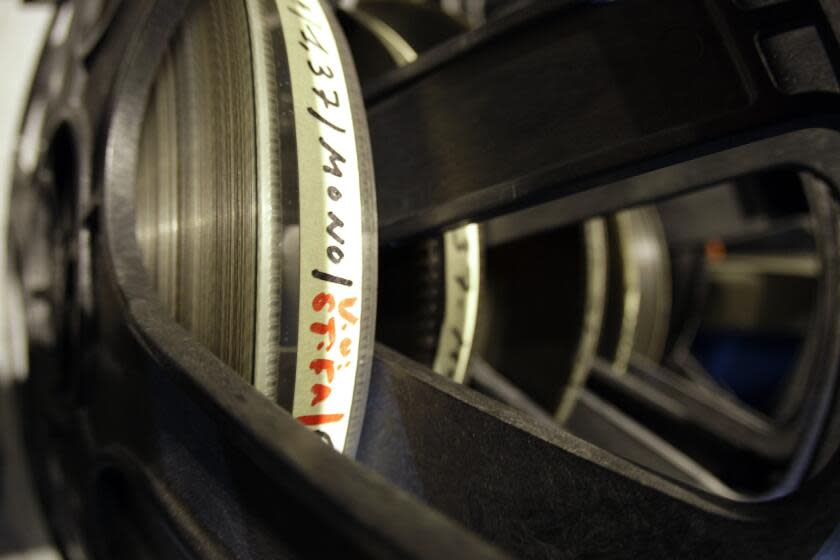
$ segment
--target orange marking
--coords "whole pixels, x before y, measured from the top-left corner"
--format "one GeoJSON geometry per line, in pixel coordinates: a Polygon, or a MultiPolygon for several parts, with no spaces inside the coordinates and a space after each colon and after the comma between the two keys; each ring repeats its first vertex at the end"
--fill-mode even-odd
{"type": "Polygon", "coordinates": [[[310,331],[317,334],[324,335],[328,335],[329,342],[326,348],[328,352],[334,343],[336,338],[335,323],[334,318],[330,318],[326,325],[325,323],[315,322],[310,325],[310,331]]]}
{"type": "Polygon", "coordinates": [[[348,308],[354,305],[356,301],[355,296],[350,298],[346,298],[339,303],[339,312],[342,317],[351,324],[355,324],[359,319],[349,311],[348,308]]]}
{"type": "Polygon", "coordinates": [[[313,297],[312,306],[315,311],[321,311],[326,305],[328,308],[328,312],[332,312],[335,306],[335,301],[333,296],[322,292],[313,297]]]}
{"type": "Polygon", "coordinates": [[[314,406],[319,403],[327,399],[327,398],[331,393],[331,389],[329,386],[321,384],[316,384],[312,386],[311,391],[313,393],[314,397],[311,402],[311,406],[314,406]]]}
{"type": "Polygon", "coordinates": [[[706,259],[711,262],[717,262],[726,257],[727,250],[724,242],[718,239],[714,239],[707,241],[704,248],[706,259]]]}
{"type": "Polygon", "coordinates": [[[350,354],[352,342],[350,338],[346,338],[341,341],[340,346],[340,351],[342,356],[346,357],[350,354]]]}
{"type": "Polygon", "coordinates": [[[317,359],[311,361],[309,367],[311,369],[317,374],[319,374],[325,371],[327,376],[328,382],[332,383],[334,376],[334,361],[327,359],[317,359]]]}
{"type": "Polygon", "coordinates": [[[296,417],[298,421],[305,425],[310,426],[318,425],[336,422],[340,421],[344,416],[343,412],[336,414],[328,414],[308,415],[296,417]]]}

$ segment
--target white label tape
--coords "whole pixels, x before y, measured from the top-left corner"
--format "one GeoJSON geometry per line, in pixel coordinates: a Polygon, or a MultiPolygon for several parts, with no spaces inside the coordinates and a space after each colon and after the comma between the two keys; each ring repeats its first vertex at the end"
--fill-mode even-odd
{"type": "Polygon", "coordinates": [[[330,24],[318,0],[277,0],[289,64],[295,119],[299,182],[300,236],[300,286],[298,350],[292,414],[303,424],[326,435],[336,450],[344,451],[358,365],[362,301],[362,215],[356,141],[346,79],[330,24]]]}

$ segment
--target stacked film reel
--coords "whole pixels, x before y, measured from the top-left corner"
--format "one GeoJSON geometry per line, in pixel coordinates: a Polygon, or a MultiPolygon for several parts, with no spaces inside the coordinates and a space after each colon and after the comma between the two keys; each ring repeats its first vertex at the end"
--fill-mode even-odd
{"type": "MultiPolygon", "coordinates": [[[[488,260],[486,244],[478,224],[467,224],[388,252],[384,256],[382,306],[379,318],[383,340],[459,383],[469,382],[469,364],[474,355],[479,368],[496,367],[526,391],[561,423],[567,419],[598,355],[604,357],[616,371],[626,372],[632,353],[657,361],[662,358],[667,337],[671,298],[669,254],[657,209],[652,206],[630,209],[528,241],[526,247],[513,247],[507,255],[497,254],[488,260]],[[569,274],[559,274],[546,264],[538,273],[546,282],[524,281],[512,271],[523,270],[548,250],[569,274]],[[534,309],[515,310],[523,299],[537,292],[559,302],[545,315],[564,319],[541,321],[534,309]],[[550,375],[539,364],[552,364],[550,375]],[[529,346],[542,348],[535,352],[521,350],[529,346]],[[511,353],[500,340],[519,350],[511,353]]],[[[453,10],[448,15],[425,4],[367,1],[340,13],[364,83],[371,83],[387,72],[414,62],[420,54],[464,31],[470,19],[465,11],[453,10]]]]}
{"type": "MultiPolygon", "coordinates": [[[[564,213],[561,201],[475,223],[449,225],[442,231],[382,248],[378,339],[443,375],[531,414],[547,426],[560,427],[642,464],[719,495],[741,496],[727,484],[736,478],[725,456],[728,440],[710,450],[668,434],[670,420],[664,422],[644,407],[668,408],[672,400],[646,384],[688,387],[680,399],[734,403],[742,417],[767,413],[740,388],[736,371],[752,371],[754,379],[795,376],[796,349],[807,337],[806,316],[812,312],[817,265],[809,226],[800,227],[791,235],[757,242],[758,249],[743,245],[739,236],[761,239],[785,224],[773,214],[819,214],[822,202],[804,206],[794,201],[803,187],[795,180],[781,187],[781,200],[746,203],[752,196],[762,200],[767,194],[749,194],[751,178],[742,185],[713,185],[707,194],[633,206],[558,226],[555,215],[564,213]],[[749,368],[762,361],[732,348],[761,344],[767,353],[780,332],[786,346],[786,366],[749,368]],[[775,306],[771,292],[780,286],[794,294],[785,319],[765,311],[775,306]],[[692,224],[700,216],[714,214],[717,219],[692,224]],[[761,269],[771,261],[780,265],[772,272],[761,269]],[[796,265],[808,261],[806,279],[796,265]],[[726,188],[739,192],[720,199],[726,188]],[[718,245],[723,255],[708,257],[718,245]]],[[[438,45],[454,37],[473,19],[457,9],[451,18],[430,8],[430,4],[369,1],[340,13],[365,86],[388,90],[388,79],[438,45]]],[[[417,134],[422,143],[435,141],[433,132],[460,121],[456,111],[417,134]]],[[[773,392],[790,401],[781,385],[753,380],[766,399],[773,392]]],[[[775,471],[774,459],[754,470],[775,471]]]]}
{"type": "MultiPolygon", "coordinates": [[[[341,60],[328,52],[319,33],[328,21],[311,19],[312,5],[289,3],[286,18],[301,25],[300,36],[280,42],[266,26],[273,8],[266,3],[210,1],[193,7],[161,61],[146,109],[137,163],[136,230],[145,265],[164,309],[237,373],[342,448],[358,437],[374,325],[369,310],[358,325],[359,309],[372,307],[370,256],[366,262],[359,246],[371,244],[372,198],[363,180],[348,189],[358,198],[351,205],[337,181],[352,183],[356,144],[337,150],[328,139],[349,136],[351,90],[331,89],[341,60]],[[278,57],[298,49],[307,56],[297,70],[292,55],[287,68],[279,69],[278,57]],[[314,161],[299,147],[316,136],[324,161],[314,161]],[[320,199],[306,200],[312,183],[322,183],[320,199]],[[367,295],[363,300],[351,285],[359,277],[367,295]],[[318,335],[314,354],[303,340],[318,335]],[[320,273],[321,292],[306,271],[320,273]],[[306,138],[306,126],[318,131],[306,138]],[[356,339],[366,342],[356,351],[356,339]]],[[[479,224],[464,225],[420,242],[418,248],[399,247],[397,260],[386,256],[382,322],[383,339],[459,383],[468,382],[470,359],[500,369],[562,423],[568,418],[598,354],[607,358],[616,371],[626,372],[632,352],[659,361],[665,344],[670,302],[668,253],[655,208],[632,209],[535,241],[535,252],[554,245],[559,259],[575,271],[578,282],[563,287],[556,313],[566,318],[561,324],[537,325],[529,315],[510,314],[525,287],[514,282],[505,256],[494,255],[502,269],[488,268],[479,224]],[[547,333],[542,352],[525,352],[536,361],[530,366],[492,341],[533,335],[534,329],[547,333]],[[555,375],[532,375],[546,362],[554,363],[555,375]],[[406,301],[405,292],[417,294],[418,301],[406,301]]],[[[420,53],[465,30],[463,23],[427,6],[372,1],[340,14],[365,81],[415,61],[420,53]]],[[[540,292],[556,292],[556,286],[530,287],[540,292]]]]}
{"type": "MultiPolygon", "coordinates": [[[[737,7],[730,2],[502,2],[414,0],[65,0],[57,12],[22,131],[13,214],[12,264],[21,270],[20,321],[26,321],[31,375],[24,391],[34,476],[63,549],[103,557],[235,556],[492,557],[496,545],[522,557],[678,555],[711,550],[737,557],[810,549],[834,529],[840,494],[836,389],[840,362],[839,166],[840,136],[829,125],[838,96],[824,91],[788,98],[775,88],[805,84],[810,76],[766,77],[771,65],[802,67],[774,34],[797,13],[826,40],[830,28],[818,9],[737,7]],[[758,31],[762,49],[774,44],[785,56],[754,57],[758,31]],[[820,126],[788,119],[811,115],[820,126]],[[794,518],[798,530],[779,534],[794,518]]],[[[796,30],[793,53],[810,50],[796,30]]]]}

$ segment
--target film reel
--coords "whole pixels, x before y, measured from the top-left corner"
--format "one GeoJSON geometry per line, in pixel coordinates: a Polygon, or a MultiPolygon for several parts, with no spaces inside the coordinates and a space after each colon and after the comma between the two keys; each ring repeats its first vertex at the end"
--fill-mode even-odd
{"type": "MultiPolygon", "coordinates": [[[[431,367],[436,372],[462,384],[466,381],[478,322],[484,250],[478,223],[468,223],[398,249],[396,258],[386,257],[385,282],[394,288],[385,290],[384,340],[406,350],[410,355],[431,367]],[[405,291],[418,294],[413,301],[406,301],[405,291]],[[407,282],[413,285],[409,291],[404,288],[407,282]]],[[[398,4],[374,1],[360,3],[354,9],[340,12],[364,80],[375,80],[387,71],[403,67],[417,60],[418,54],[465,30],[464,24],[427,4],[398,4]]]]}
{"type": "Polygon", "coordinates": [[[367,139],[354,70],[332,21],[318,2],[213,1],[193,6],[161,62],[146,111],[137,164],[137,236],[149,274],[167,312],[238,373],[325,437],[339,450],[354,450],[363,413],[373,340],[376,272],[375,253],[376,240],[375,209],[367,139]]]}
{"type": "MultiPolygon", "coordinates": [[[[469,382],[469,362],[474,353],[484,368],[494,366],[484,361],[483,353],[519,386],[525,386],[561,424],[567,419],[599,353],[609,356],[617,371],[625,371],[632,352],[658,360],[663,352],[670,309],[670,282],[667,249],[655,208],[636,208],[604,218],[594,218],[564,235],[557,256],[580,282],[564,286],[570,292],[560,297],[568,302],[552,310],[572,326],[569,333],[550,322],[544,324],[527,310],[517,321],[507,308],[528,297],[531,291],[555,293],[551,282],[537,289],[523,281],[507,285],[511,267],[486,273],[487,256],[477,223],[461,226],[394,251],[401,254],[385,260],[384,281],[399,288],[384,291],[383,340],[458,383],[469,382]],[[539,345],[548,351],[528,367],[521,367],[519,355],[506,361],[496,341],[506,338],[498,324],[513,321],[522,334],[534,329],[553,333],[539,345]],[[536,363],[554,362],[551,375],[539,372],[536,363]],[[405,291],[418,295],[406,299],[405,291]]],[[[367,1],[340,13],[365,82],[371,83],[388,71],[410,64],[421,53],[464,30],[463,23],[426,5],[367,1]]],[[[540,269],[546,276],[556,273],[544,264],[540,269]]]]}
{"type": "Polygon", "coordinates": [[[671,308],[671,276],[668,249],[657,209],[653,207],[642,207],[622,211],[609,218],[609,235],[611,243],[611,271],[609,304],[599,349],[601,356],[610,362],[613,369],[618,372],[626,372],[632,355],[636,354],[657,362],[662,358],[668,334],[668,325],[671,308]]]}

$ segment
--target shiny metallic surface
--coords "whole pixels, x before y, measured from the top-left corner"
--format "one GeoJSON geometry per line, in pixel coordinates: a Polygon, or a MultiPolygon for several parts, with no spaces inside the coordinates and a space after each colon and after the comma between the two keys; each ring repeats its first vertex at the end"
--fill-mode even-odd
{"type": "Polygon", "coordinates": [[[614,367],[619,371],[626,371],[632,354],[636,353],[655,361],[661,361],[668,333],[668,323],[671,310],[671,276],[667,244],[656,208],[645,207],[627,210],[617,213],[614,218],[618,240],[616,249],[620,257],[620,271],[613,272],[621,275],[622,289],[617,296],[622,299],[621,325],[615,352],[614,367]]]}
{"type": "Polygon", "coordinates": [[[363,6],[355,10],[348,11],[348,14],[371,32],[375,36],[380,40],[397,66],[403,66],[415,61],[418,55],[414,48],[394,29],[381,19],[372,14],[365,12],[363,6]]]}
{"type": "Polygon", "coordinates": [[[579,341],[577,345],[568,378],[555,413],[555,419],[561,424],[565,422],[575,406],[596,358],[607,304],[608,256],[607,233],[605,220],[600,217],[586,221],[583,225],[583,242],[585,254],[585,295],[583,293],[584,309],[579,341]]]}
{"type": "Polygon", "coordinates": [[[137,234],[147,268],[163,304],[170,314],[248,381],[253,379],[257,230],[256,139],[251,49],[244,3],[216,0],[198,5],[187,18],[162,63],[147,112],[140,148],[137,187],[137,234]]]}

